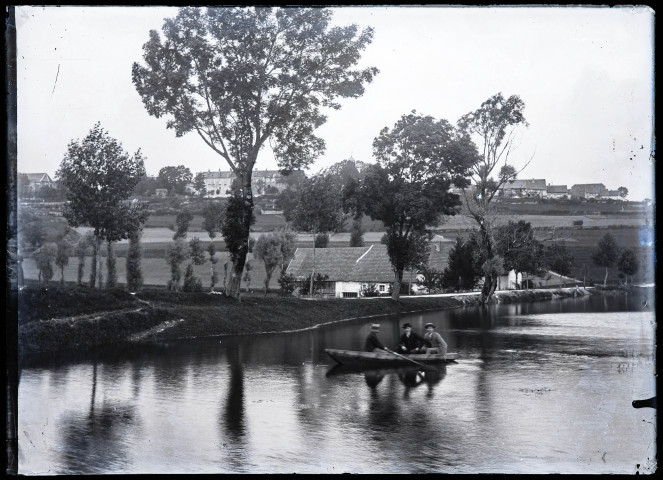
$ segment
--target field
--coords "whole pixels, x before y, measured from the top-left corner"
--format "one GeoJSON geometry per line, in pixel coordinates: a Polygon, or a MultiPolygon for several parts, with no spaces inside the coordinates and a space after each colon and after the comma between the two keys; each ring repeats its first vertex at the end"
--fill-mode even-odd
{"type": "MultiPolygon", "coordinates": [[[[589,282],[603,282],[606,269],[593,265],[591,254],[599,239],[607,232],[612,233],[620,247],[632,248],[636,251],[641,269],[634,277],[635,282],[653,283],[653,247],[640,246],[640,229],[652,219],[651,207],[645,208],[640,203],[632,204],[553,203],[549,202],[534,204],[522,201],[508,203],[500,202],[501,213],[495,223],[505,223],[510,220],[524,220],[531,223],[539,239],[547,243],[549,238],[562,239],[575,259],[574,269],[571,276],[589,282]]],[[[162,198],[162,206],[156,206],[148,221],[141,240],[143,255],[142,265],[145,284],[163,286],[170,278],[170,270],[165,258],[165,252],[174,232],[175,215],[162,198]]],[[[457,237],[467,238],[474,225],[467,216],[459,215],[447,219],[435,229],[444,241],[454,242],[457,237]]],[[[256,239],[260,234],[284,227],[286,223],[282,215],[257,215],[251,236],[256,239]]],[[[249,260],[252,266],[250,282],[242,281],[242,287],[254,290],[262,289],[265,276],[264,265],[249,255],[249,260]]],[[[46,241],[52,242],[65,229],[66,221],[61,217],[46,214],[43,218],[47,227],[46,241]]],[[[383,233],[381,223],[365,218],[363,223],[365,231],[364,240],[366,244],[379,243],[383,233]]],[[[202,215],[195,213],[186,240],[198,236],[206,248],[210,240],[208,234],[202,227],[202,215]]],[[[214,240],[217,250],[218,287],[223,286],[222,278],[227,257],[222,236],[218,234],[214,240]]],[[[125,258],[128,244],[126,240],[116,243],[118,282],[126,283],[125,258]]],[[[208,259],[203,265],[194,266],[195,275],[201,279],[205,288],[209,288],[211,275],[211,264],[208,259]]],[[[38,271],[32,258],[28,254],[22,264],[25,278],[32,281],[38,279],[38,271]]],[[[78,259],[72,257],[64,271],[65,281],[73,283],[76,279],[78,259]]],[[[329,247],[349,246],[349,233],[331,234],[329,247]]],[[[298,234],[298,247],[311,247],[313,237],[309,234],[298,234]]],[[[608,280],[616,283],[618,271],[614,267],[608,271],[608,280]]],[[[270,281],[270,289],[279,289],[277,271],[270,281]]],[[[88,257],[83,281],[88,281],[90,260],[88,257]]],[[[58,281],[61,273],[58,269],[52,281],[58,281]]],[[[78,233],[84,233],[87,228],[77,228],[78,233]]],[[[186,262],[182,267],[182,272],[186,267],[186,262]]]]}

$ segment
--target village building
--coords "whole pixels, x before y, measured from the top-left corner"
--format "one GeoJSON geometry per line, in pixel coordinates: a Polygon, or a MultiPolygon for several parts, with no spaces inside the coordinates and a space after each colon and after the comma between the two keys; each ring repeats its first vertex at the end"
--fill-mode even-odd
{"type": "Polygon", "coordinates": [[[588,199],[595,199],[599,198],[603,194],[608,192],[604,184],[599,183],[597,184],[576,184],[572,186],[570,190],[571,198],[588,199]]]}
{"type": "Polygon", "coordinates": [[[568,198],[569,194],[569,191],[566,185],[548,185],[546,188],[547,198],[552,199],[559,199],[568,198]]]}
{"type": "MultiPolygon", "coordinates": [[[[327,279],[319,292],[323,295],[346,298],[351,297],[360,297],[365,289],[374,288],[382,295],[390,295],[395,276],[387,252],[387,246],[380,244],[374,244],[363,247],[353,247],[321,248],[315,249],[315,274],[327,275],[327,279]]],[[[303,281],[310,276],[314,266],[313,257],[313,248],[298,248],[285,273],[292,274],[299,281],[303,281]]],[[[448,240],[431,242],[429,262],[428,267],[437,271],[443,271],[447,264],[450,250],[454,243],[448,240]]],[[[417,273],[404,272],[403,279],[404,284],[413,283],[421,279],[417,273]]]]}
{"type": "Polygon", "coordinates": [[[29,193],[34,193],[44,187],[55,188],[55,183],[48,174],[43,172],[37,173],[29,173],[19,174],[18,178],[20,179],[23,178],[26,184],[21,187],[26,188],[29,193]]]}
{"type": "MultiPolygon", "coordinates": [[[[287,188],[287,184],[282,174],[277,170],[254,170],[252,174],[252,192],[254,196],[260,196],[268,194],[276,194],[287,188]]],[[[232,183],[237,176],[231,171],[220,171],[212,171],[202,172],[204,176],[205,190],[205,196],[213,198],[229,196],[232,183]]]]}
{"type": "Polygon", "coordinates": [[[547,194],[546,179],[516,179],[505,182],[500,188],[500,195],[504,197],[514,197],[527,198],[531,197],[542,198],[546,198],[547,194]]]}

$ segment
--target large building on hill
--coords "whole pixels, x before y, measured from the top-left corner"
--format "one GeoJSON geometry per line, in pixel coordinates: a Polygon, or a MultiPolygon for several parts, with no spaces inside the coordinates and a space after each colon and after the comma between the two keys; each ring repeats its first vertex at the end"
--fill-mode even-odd
{"type": "MultiPolygon", "coordinates": [[[[284,176],[277,170],[254,170],[252,180],[252,190],[254,196],[261,196],[267,194],[275,194],[280,192],[286,188],[287,184],[284,176]]],[[[223,171],[219,170],[203,172],[205,185],[205,196],[213,198],[229,196],[232,183],[237,176],[231,171],[223,171]]]]}

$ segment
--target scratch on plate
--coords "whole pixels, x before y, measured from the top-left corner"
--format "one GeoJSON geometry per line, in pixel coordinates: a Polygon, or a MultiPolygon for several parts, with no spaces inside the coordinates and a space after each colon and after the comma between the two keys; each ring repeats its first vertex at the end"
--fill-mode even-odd
{"type": "Polygon", "coordinates": [[[60,64],[58,64],[58,68],[56,73],[56,77],[53,89],[52,94],[53,95],[57,82],[59,74],[60,64]]]}

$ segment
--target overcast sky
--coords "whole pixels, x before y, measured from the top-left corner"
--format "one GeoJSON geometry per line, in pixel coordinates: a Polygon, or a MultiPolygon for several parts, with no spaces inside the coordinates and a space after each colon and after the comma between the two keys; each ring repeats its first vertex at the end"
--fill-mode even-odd
{"type": "MultiPolygon", "coordinates": [[[[375,37],[362,56],[362,66],[375,66],[381,71],[359,99],[342,100],[342,110],[330,112],[327,123],[317,131],[328,147],[308,172],[315,172],[349,157],[372,163],[372,141],[383,127],[392,127],[401,116],[413,110],[454,123],[499,91],[505,96],[519,95],[526,105],[525,116],[530,126],[519,130],[518,145],[511,158],[518,169],[532,159],[519,178],[545,179],[548,184],[602,183],[608,188],[628,187],[630,200],[653,198],[654,169],[652,156],[654,88],[653,78],[654,12],[648,7],[343,7],[335,9],[334,23],[374,27],[375,37]]],[[[161,32],[164,18],[176,16],[177,8],[135,7],[16,7],[17,43],[18,171],[23,173],[46,172],[53,177],[72,139],[82,139],[97,121],[132,154],[141,147],[148,174],[156,175],[163,166],[185,165],[193,172],[230,169],[194,132],[177,139],[173,130],[166,129],[166,120],[149,117],[131,81],[132,62],[142,62],[142,48],[152,28],[161,32]]],[[[257,166],[262,169],[278,168],[269,150],[263,150],[257,166]]]]}

